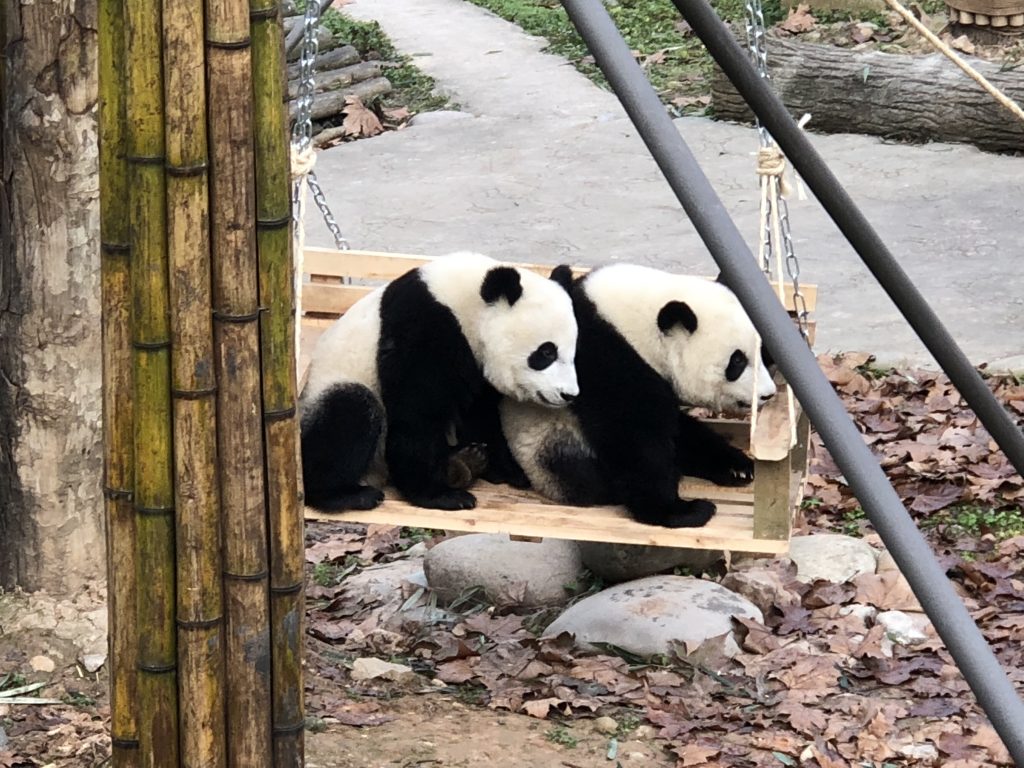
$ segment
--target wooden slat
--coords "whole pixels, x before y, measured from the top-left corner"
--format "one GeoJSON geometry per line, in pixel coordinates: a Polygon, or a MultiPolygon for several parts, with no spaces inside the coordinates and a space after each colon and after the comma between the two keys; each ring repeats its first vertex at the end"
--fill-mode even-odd
{"type": "MultiPolygon", "coordinates": [[[[721,501],[718,505],[718,513],[705,527],[693,529],[672,529],[635,523],[621,508],[611,507],[574,508],[547,503],[530,493],[480,482],[472,489],[478,500],[477,509],[462,511],[444,511],[418,508],[396,498],[389,488],[385,503],[372,511],[355,511],[338,514],[324,513],[310,508],[306,509],[306,519],[383,524],[472,532],[505,533],[517,536],[551,538],[776,554],[785,552],[789,546],[786,540],[753,538],[752,504],[721,501]]],[[[738,495],[734,489],[718,489],[732,497],[738,495]]]]}
{"type": "MultiPolygon", "coordinates": [[[[393,279],[412,269],[431,261],[433,257],[370,251],[341,251],[327,248],[305,247],[304,252],[304,272],[308,274],[346,278],[386,281],[393,279]]],[[[801,290],[808,311],[813,312],[816,305],[817,286],[810,284],[801,284],[801,290]]],[[[507,262],[512,265],[531,270],[545,276],[549,275],[553,265],[543,265],[519,262],[507,262]]],[[[785,286],[786,296],[787,311],[794,311],[791,283],[785,286]]],[[[312,309],[312,303],[306,295],[310,286],[304,287],[303,306],[308,311],[331,311],[326,309],[312,309]]],[[[586,274],[587,269],[573,267],[574,275],[586,274]]]]}

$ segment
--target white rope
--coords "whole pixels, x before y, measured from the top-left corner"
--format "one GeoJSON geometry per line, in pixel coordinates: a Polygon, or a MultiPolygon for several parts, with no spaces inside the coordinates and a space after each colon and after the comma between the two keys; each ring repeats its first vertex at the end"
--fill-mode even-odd
{"type": "Polygon", "coordinates": [[[300,356],[302,313],[302,297],[304,266],[304,251],[305,233],[304,220],[306,204],[306,178],[316,164],[316,154],[311,144],[301,149],[294,143],[291,147],[290,159],[294,209],[293,250],[293,260],[295,299],[295,359],[297,374],[301,373],[298,368],[300,356]]]}

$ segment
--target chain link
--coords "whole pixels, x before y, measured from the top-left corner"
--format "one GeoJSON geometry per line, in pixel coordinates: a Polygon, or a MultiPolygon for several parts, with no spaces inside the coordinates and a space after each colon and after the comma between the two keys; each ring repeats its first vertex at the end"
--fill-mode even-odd
{"type": "MultiPolygon", "coordinates": [[[[303,39],[299,63],[299,86],[296,118],[292,131],[292,144],[300,151],[308,150],[312,141],[312,111],[315,89],[315,62],[318,52],[317,32],[319,28],[321,7],[319,0],[307,0],[303,20],[303,39]]],[[[310,170],[305,178],[317,206],[334,240],[338,250],[349,250],[350,246],[330,209],[326,198],[314,172],[310,170]]],[[[293,213],[296,217],[300,214],[301,178],[295,182],[292,192],[293,213]]],[[[297,226],[302,224],[296,220],[297,226]]]]}
{"type": "MultiPolygon", "coordinates": [[[[793,290],[793,303],[801,334],[809,341],[808,324],[808,312],[805,298],[800,289],[800,265],[793,245],[787,203],[783,196],[778,193],[768,199],[763,223],[764,253],[762,268],[770,277],[775,246],[774,238],[770,224],[773,205],[779,219],[783,252],[787,271],[793,290]]],[[[760,77],[766,80],[770,79],[767,61],[766,28],[761,0],[745,0],[747,48],[760,77]]],[[[755,120],[761,148],[774,146],[774,139],[760,121],[755,120]]]]}

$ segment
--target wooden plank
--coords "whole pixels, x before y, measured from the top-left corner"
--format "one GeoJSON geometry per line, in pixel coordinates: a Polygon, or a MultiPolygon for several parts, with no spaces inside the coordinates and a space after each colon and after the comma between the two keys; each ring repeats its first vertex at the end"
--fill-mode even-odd
{"type": "Polygon", "coordinates": [[[752,535],[753,508],[750,504],[720,503],[718,513],[705,527],[693,529],[672,529],[635,523],[621,508],[611,507],[574,508],[548,503],[529,493],[480,483],[473,490],[478,499],[478,507],[472,510],[460,511],[431,510],[414,507],[396,498],[390,488],[386,502],[374,510],[333,514],[306,508],[306,519],[385,524],[473,532],[504,533],[517,536],[551,538],[765,553],[773,554],[784,552],[788,545],[785,540],[759,539],[752,535]]]}
{"type": "Polygon", "coordinates": [[[780,461],[755,461],[754,498],[752,528],[752,534],[755,539],[762,539],[788,541],[792,526],[793,508],[791,504],[791,454],[780,461]]]}
{"type": "MultiPolygon", "coordinates": [[[[315,275],[386,281],[393,279],[412,269],[431,261],[433,257],[370,251],[342,250],[308,246],[304,250],[304,273],[315,275]]],[[[807,310],[813,312],[816,305],[817,286],[812,284],[801,284],[801,292],[805,299],[807,310]]],[[[506,262],[513,265],[533,271],[547,277],[554,266],[522,262],[506,262]]],[[[794,311],[791,283],[785,286],[787,311],[794,311]]],[[[573,273],[578,276],[587,273],[589,269],[573,267],[573,273]]],[[[308,304],[304,289],[303,306],[308,304]]]]}
{"type": "Polygon", "coordinates": [[[321,283],[308,283],[303,286],[302,308],[305,313],[315,313],[339,316],[348,310],[358,300],[373,290],[374,286],[344,285],[321,283]]]}

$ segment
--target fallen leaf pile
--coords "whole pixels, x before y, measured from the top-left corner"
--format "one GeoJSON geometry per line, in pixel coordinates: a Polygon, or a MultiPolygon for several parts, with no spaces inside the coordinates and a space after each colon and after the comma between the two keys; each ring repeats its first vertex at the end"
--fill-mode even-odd
{"type": "MultiPolygon", "coordinates": [[[[975,504],[994,509],[1024,505],[1024,482],[944,374],[927,371],[889,371],[880,376],[869,374],[870,355],[850,352],[841,356],[822,355],[817,359],[905,505],[922,520],[935,511],[957,504],[975,504]]],[[[859,506],[838,468],[814,434],[807,495],[821,501],[828,512],[851,510],[859,506]]],[[[989,379],[989,385],[1019,425],[1024,425],[1024,386],[1011,377],[989,379]]]]}

